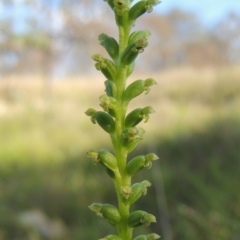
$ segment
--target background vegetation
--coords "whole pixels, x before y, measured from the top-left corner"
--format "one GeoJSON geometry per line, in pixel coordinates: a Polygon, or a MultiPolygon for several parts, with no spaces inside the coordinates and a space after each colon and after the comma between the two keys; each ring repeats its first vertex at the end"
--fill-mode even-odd
{"type": "MultiPolygon", "coordinates": [[[[108,146],[110,142],[107,135],[98,127],[93,125],[83,112],[90,107],[99,108],[98,98],[104,91],[103,78],[96,72],[90,57],[94,53],[103,51],[97,43],[98,33],[106,32],[115,36],[116,32],[110,25],[112,17],[105,7],[104,2],[95,0],[21,1],[8,0],[1,2],[0,7],[4,7],[4,13],[0,17],[0,201],[0,240],[71,240],[94,239],[109,234],[112,230],[104,220],[97,217],[86,207],[95,201],[116,203],[112,183],[100,166],[95,167],[85,154],[89,147],[97,149],[108,146]],[[16,2],[21,3],[23,16],[14,16],[14,9],[19,6],[16,2]],[[91,9],[91,14],[83,9],[91,9]]],[[[136,67],[137,71],[128,82],[141,78],[154,77],[159,84],[151,89],[151,94],[141,96],[138,101],[133,101],[131,108],[152,105],[157,113],[150,116],[149,125],[140,124],[146,131],[145,137],[133,155],[155,152],[160,158],[149,171],[145,170],[139,173],[134,180],[150,179],[153,184],[147,195],[139,200],[137,207],[153,213],[157,216],[157,223],[148,228],[136,231],[136,233],[158,232],[164,240],[240,240],[240,194],[239,189],[240,149],[240,102],[239,31],[240,15],[232,13],[228,14],[216,24],[208,26],[192,13],[178,9],[174,9],[164,14],[155,11],[153,15],[148,15],[134,27],[150,29],[152,33],[149,46],[140,57],[136,67]]]]}
{"type": "MultiPolygon", "coordinates": [[[[47,239],[94,239],[109,232],[109,226],[89,212],[87,206],[93,201],[103,202],[107,200],[116,203],[116,198],[112,193],[113,186],[101,167],[96,167],[85,156],[85,152],[95,145],[96,149],[108,146],[109,138],[83,115],[89,104],[97,107],[99,101],[95,98],[104,90],[100,79],[93,80],[94,90],[88,79],[68,79],[51,85],[51,93],[46,99],[44,83],[39,80],[34,81],[28,80],[10,79],[1,85],[0,166],[0,239],[40,239],[45,235],[47,239]],[[32,214],[34,219],[40,218],[42,222],[51,220],[52,224],[50,228],[60,232],[59,235],[50,229],[48,234],[38,226],[21,220],[25,213],[32,214]],[[48,219],[44,219],[40,214],[45,214],[48,219]]],[[[164,239],[207,239],[238,239],[240,230],[239,185],[239,173],[240,113],[239,109],[240,95],[239,69],[233,68],[220,71],[201,71],[201,73],[187,70],[164,72],[155,75],[159,80],[159,85],[151,90],[153,94],[140,97],[142,101],[134,102],[132,106],[144,106],[151,102],[157,113],[151,116],[149,126],[142,125],[147,133],[136,154],[154,151],[160,156],[160,162],[155,164],[152,170],[140,173],[139,179],[151,177],[154,187],[150,188],[150,193],[138,202],[139,209],[148,206],[148,210],[158,215],[158,223],[152,226],[156,232],[160,232],[164,239]]]]}

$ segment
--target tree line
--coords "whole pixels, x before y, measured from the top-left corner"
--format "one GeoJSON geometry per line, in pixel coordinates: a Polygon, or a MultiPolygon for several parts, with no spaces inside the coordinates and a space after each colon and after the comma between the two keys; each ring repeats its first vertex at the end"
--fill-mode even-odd
{"type": "MultiPolygon", "coordinates": [[[[95,0],[43,0],[39,1],[23,0],[20,7],[24,13],[22,17],[14,15],[15,0],[2,1],[2,9],[6,12],[13,12],[0,17],[0,76],[14,74],[21,75],[30,74],[49,75],[47,74],[67,75],[92,74],[95,70],[90,56],[97,52],[105,54],[97,41],[98,35],[103,32],[116,38],[115,25],[111,23],[112,19],[112,13],[106,3],[95,0]],[[19,18],[22,22],[19,27],[19,18]]],[[[240,23],[240,14],[230,13],[212,26],[206,25],[193,13],[177,9],[173,9],[163,14],[154,9],[154,14],[146,15],[136,23],[132,30],[145,29],[150,29],[152,34],[147,50],[141,55],[148,59],[146,67],[146,61],[138,60],[137,67],[142,70],[147,69],[153,71],[157,71],[171,67],[182,66],[207,67],[219,67],[230,64],[240,63],[239,46],[240,34],[238,27],[240,23]]]]}

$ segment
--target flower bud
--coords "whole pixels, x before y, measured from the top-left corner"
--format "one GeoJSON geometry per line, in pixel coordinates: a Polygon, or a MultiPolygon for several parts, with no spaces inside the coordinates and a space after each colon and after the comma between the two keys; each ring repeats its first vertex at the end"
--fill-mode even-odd
{"type": "Polygon", "coordinates": [[[85,112],[86,115],[91,117],[91,120],[93,124],[96,124],[96,114],[97,110],[90,108],[85,112]]]}
{"type": "Polygon", "coordinates": [[[129,128],[125,128],[123,132],[121,138],[122,145],[126,148],[127,148],[128,153],[129,153],[135,148],[139,141],[143,139],[143,134],[145,133],[144,129],[140,128],[133,127],[129,128]]]}
{"type": "Polygon", "coordinates": [[[145,226],[149,226],[151,222],[156,222],[156,220],[155,216],[144,211],[140,210],[133,212],[129,215],[128,221],[128,225],[131,227],[136,227],[144,225],[145,226]]]}
{"type": "Polygon", "coordinates": [[[124,199],[129,199],[130,194],[131,196],[132,190],[131,186],[122,186],[121,189],[121,194],[124,199]]]}
{"type": "Polygon", "coordinates": [[[105,90],[108,96],[110,97],[114,97],[116,94],[116,86],[114,82],[107,80],[103,83],[105,84],[105,88],[107,88],[105,90]]]}
{"type": "Polygon", "coordinates": [[[86,155],[88,156],[86,157],[92,158],[94,164],[97,165],[98,162],[100,161],[98,157],[98,152],[97,152],[93,150],[89,150],[86,155]]]}
{"type": "Polygon", "coordinates": [[[117,42],[114,38],[110,37],[106,34],[102,33],[103,34],[100,34],[98,38],[100,42],[100,43],[106,50],[113,60],[116,60],[118,58],[119,50],[119,46],[117,42]]]}
{"type": "Polygon", "coordinates": [[[153,153],[151,153],[146,155],[145,156],[145,162],[144,167],[150,169],[152,165],[152,161],[158,160],[159,159],[157,155],[153,153]]]}
{"type": "Polygon", "coordinates": [[[145,47],[147,47],[148,44],[147,39],[143,38],[135,42],[128,45],[123,52],[121,56],[121,63],[124,65],[130,65],[135,60],[138,55],[138,54],[143,52],[145,47]]]}
{"type": "Polygon", "coordinates": [[[103,217],[107,219],[109,222],[111,224],[115,226],[116,224],[120,222],[121,218],[120,214],[117,208],[109,204],[103,204],[102,207],[101,212],[103,217]]]}
{"type": "Polygon", "coordinates": [[[141,39],[149,39],[147,38],[151,35],[150,31],[146,30],[142,30],[140,31],[136,31],[132,33],[129,37],[128,45],[129,44],[133,43],[141,39]]]}
{"type": "Polygon", "coordinates": [[[120,222],[121,218],[120,214],[117,208],[109,204],[94,203],[89,206],[89,207],[92,211],[96,212],[97,215],[101,217],[103,217],[108,220],[109,223],[115,226],[116,224],[120,222]]]}
{"type": "Polygon", "coordinates": [[[132,176],[141,170],[141,169],[146,168],[150,169],[152,165],[152,161],[156,160],[159,158],[153,153],[152,153],[145,155],[146,156],[142,155],[138,156],[129,161],[126,167],[127,174],[130,176],[132,176]]]}
{"type": "Polygon", "coordinates": [[[98,111],[95,115],[97,123],[107,132],[110,134],[114,132],[115,130],[115,122],[113,118],[107,113],[106,112],[98,111]]]}
{"type": "Polygon", "coordinates": [[[98,158],[102,164],[113,171],[117,170],[118,168],[117,160],[116,157],[109,152],[105,149],[101,149],[98,153],[98,158]]]}
{"type": "Polygon", "coordinates": [[[98,240],[123,240],[123,239],[116,235],[109,235],[105,237],[101,239],[98,240]]]}
{"type": "Polygon", "coordinates": [[[150,86],[157,84],[155,80],[151,78],[149,78],[145,80],[137,80],[130,84],[126,89],[123,95],[123,99],[125,102],[129,102],[130,101],[134,98],[138,96],[145,91],[146,91],[147,94],[150,90],[150,86]]]}
{"type": "Polygon", "coordinates": [[[147,12],[147,0],[143,0],[145,1],[140,1],[135,4],[130,8],[129,13],[129,18],[134,21],[139,17],[145,13],[147,12]]]}
{"type": "Polygon", "coordinates": [[[138,172],[143,168],[144,168],[145,161],[145,157],[144,155],[140,155],[140,156],[135,157],[131,160],[128,163],[126,167],[126,171],[129,176],[133,176],[134,175],[138,172]]]}
{"type": "Polygon", "coordinates": [[[151,183],[149,181],[145,180],[144,181],[140,183],[136,183],[132,185],[131,190],[132,188],[131,194],[129,198],[128,204],[130,204],[130,205],[137,201],[142,195],[146,195],[147,191],[147,187],[151,186],[151,183]]]}
{"type": "Polygon", "coordinates": [[[128,12],[128,8],[125,2],[123,1],[125,0],[114,0],[115,11],[116,15],[122,16],[127,10],[128,12]]]}
{"type": "Polygon", "coordinates": [[[116,105],[117,100],[116,99],[105,94],[101,95],[99,99],[100,101],[100,105],[103,109],[104,111],[109,112],[109,109],[114,109],[116,105]]]}
{"type": "Polygon", "coordinates": [[[103,58],[100,54],[96,54],[92,56],[92,59],[96,62],[95,66],[98,71],[99,69],[108,80],[115,81],[116,77],[116,72],[117,74],[116,67],[113,62],[108,59],[103,58]]]}
{"type": "Polygon", "coordinates": [[[133,239],[134,240],[153,240],[158,239],[161,237],[157,234],[153,233],[152,234],[144,235],[140,235],[133,239]]]}
{"type": "Polygon", "coordinates": [[[137,125],[139,123],[144,119],[145,124],[147,122],[149,118],[149,114],[155,113],[155,111],[152,107],[148,106],[149,107],[142,108],[138,108],[134,110],[128,114],[125,120],[125,127],[133,127],[137,125]]]}

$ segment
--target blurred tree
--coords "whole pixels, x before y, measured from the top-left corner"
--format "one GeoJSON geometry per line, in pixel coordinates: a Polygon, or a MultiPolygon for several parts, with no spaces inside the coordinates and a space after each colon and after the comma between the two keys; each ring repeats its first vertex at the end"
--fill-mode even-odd
{"type": "MultiPolygon", "coordinates": [[[[103,32],[116,37],[115,29],[112,26],[109,14],[113,14],[106,3],[93,0],[34,0],[12,1],[6,0],[1,2],[5,13],[0,15],[0,70],[2,75],[13,74],[29,74],[50,75],[54,74],[59,75],[70,75],[95,73],[90,56],[97,51],[101,54],[105,54],[100,45],[96,44],[96,39],[97,35],[103,32]],[[20,29],[22,23],[25,28],[20,29]],[[21,15],[18,14],[21,8],[21,15]],[[21,19],[21,24],[17,22],[21,19]],[[12,11],[12,14],[7,14],[12,11]]],[[[148,51],[142,53],[149,59],[146,67],[141,61],[141,57],[136,67],[140,70],[146,71],[146,69],[154,71],[170,67],[186,65],[199,66],[220,66],[224,64],[234,64],[240,61],[239,53],[240,47],[240,34],[238,27],[240,24],[240,15],[235,13],[228,15],[213,27],[209,27],[205,25],[192,13],[177,9],[173,9],[165,14],[161,14],[156,11],[150,15],[146,14],[141,20],[136,22],[133,31],[140,29],[147,28],[151,30],[152,34],[148,51]]]]}

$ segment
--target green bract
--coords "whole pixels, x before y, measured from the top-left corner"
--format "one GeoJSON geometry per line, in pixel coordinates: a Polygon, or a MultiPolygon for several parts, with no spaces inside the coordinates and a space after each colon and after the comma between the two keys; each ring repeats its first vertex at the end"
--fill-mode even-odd
{"type": "Polygon", "coordinates": [[[127,107],[131,101],[143,93],[147,94],[153,86],[158,83],[152,78],[139,79],[129,84],[127,80],[135,68],[135,61],[148,45],[148,39],[151,34],[148,30],[131,31],[137,19],[146,12],[151,12],[154,6],[161,2],[158,0],[104,0],[109,6],[114,15],[119,32],[118,38],[114,38],[105,33],[101,33],[97,38],[111,59],[106,58],[99,54],[95,54],[91,57],[95,62],[95,66],[104,76],[105,93],[100,96],[99,99],[102,110],[90,108],[85,112],[90,119],[92,123],[97,124],[109,135],[112,143],[112,154],[104,147],[98,151],[93,150],[89,150],[86,155],[93,160],[94,165],[101,164],[113,181],[117,196],[118,208],[110,204],[94,203],[88,207],[99,216],[105,218],[112,226],[116,228],[117,234],[110,234],[98,240],[154,240],[159,238],[158,234],[139,235],[133,239],[133,231],[135,227],[147,226],[152,222],[156,222],[155,216],[143,210],[131,212],[129,207],[143,196],[147,194],[147,188],[152,185],[147,179],[136,183],[132,182],[132,177],[144,168],[151,169],[152,163],[159,158],[153,153],[137,156],[128,161],[128,156],[137,146],[140,140],[142,140],[145,132],[143,128],[138,127],[139,123],[148,121],[150,114],[155,113],[154,109],[150,106],[135,109],[129,112],[127,107]]]}

